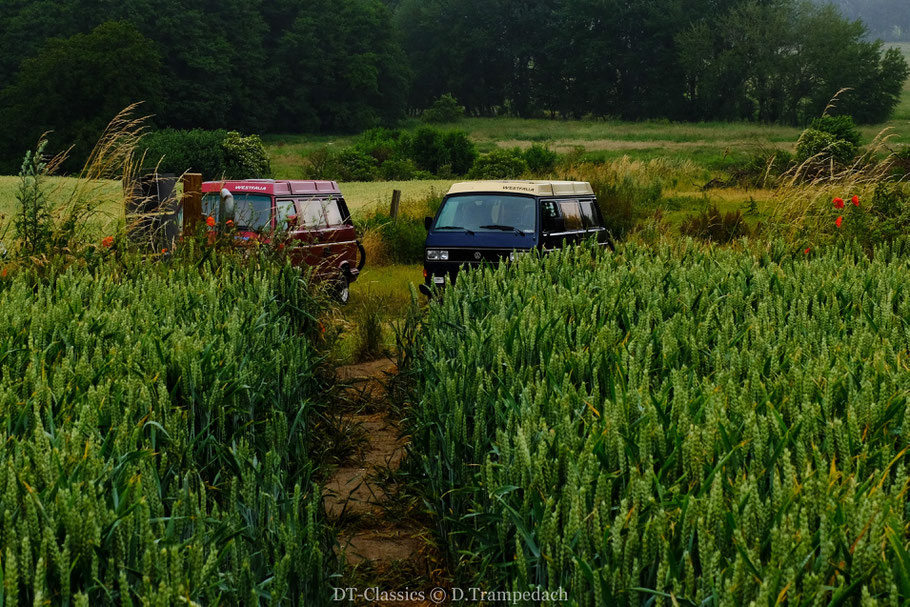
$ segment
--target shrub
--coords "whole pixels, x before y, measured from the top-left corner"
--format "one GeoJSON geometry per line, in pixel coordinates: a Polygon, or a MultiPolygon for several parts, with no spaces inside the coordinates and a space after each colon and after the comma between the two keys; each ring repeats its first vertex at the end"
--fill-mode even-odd
{"type": "Polygon", "coordinates": [[[727,243],[749,234],[749,230],[741,211],[732,211],[722,214],[718,209],[716,205],[712,205],[710,208],[684,220],[681,226],[681,234],[718,243],[727,243]]]}
{"type": "Polygon", "coordinates": [[[390,262],[397,264],[413,264],[422,262],[426,231],[421,218],[402,215],[394,220],[386,216],[377,218],[382,222],[379,228],[385,246],[385,250],[390,262]]]}
{"type": "Polygon", "coordinates": [[[861,141],[861,135],[852,117],[848,115],[844,115],[834,116],[826,115],[815,119],[810,123],[809,128],[831,134],[835,140],[845,141],[851,144],[855,148],[859,148],[861,141]]]}
{"type": "Polygon", "coordinates": [[[261,139],[257,136],[242,137],[239,133],[221,130],[211,131],[198,129],[188,130],[165,129],[149,133],[140,141],[138,152],[145,155],[144,168],[152,171],[157,167],[159,172],[179,175],[188,172],[201,173],[206,180],[229,179],[268,178],[271,174],[269,159],[261,139]]]}
{"type": "Polygon", "coordinates": [[[382,128],[374,128],[362,133],[355,144],[355,148],[362,152],[371,156],[375,159],[378,165],[382,165],[389,160],[405,158],[407,152],[409,139],[408,135],[398,130],[393,130],[382,128]]]}
{"type": "Polygon", "coordinates": [[[828,162],[832,159],[839,164],[844,165],[850,164],[858,153],[861,137],[851,116],[823,116],[812,121],[809,127],[801,135],[797,145],[797,162],[801,164],[814,158],[813,162],[817,164],[828,162]]]}
{"type": "Polygon", "coordinates": [[[375,179],[377,175],[377,162],[373,157],[365,153],[354,147],[343,149],[336,157],[333,162],[333,167],[338,180],[350,182],[355,181],[371,181],[375,179]]]}
{"type": "Polygon", "coordinates": [[[855,158],[857,150],[855,146],[845,140],[836,139],[832,134],[814,129],[806,129],[801,135],[796,148],[796,161],[801,164],[809,161],[814,164],[823,164],[832,159],[840,165],[847,165],[855,158]]]}
{"type": "Polygon", "coordinates": [[[448,166],[448,171],[454,175],[463,175],[468,173],[473,165],[477,155],[476,149],[466,133],[459,131],[444,132],[428,127],[421,127],[414,134],[408,145],[407,154],[415,163],[419,169],[438,175],[443,168],[448,166]]]}
{"type": "Polygon", "coordinates": [[[225,173],[235,179],[260,178],[267,178],[271,176],[271,169],[269,157],[262,140],[258,135],[242,136],[239,132],[229,131],[221,144],[225,154],[225,173]]]}
{"type": "Polygon", "coordinates": [[[425,122],[432,123],[450,123],[458,121],[464,116],[465,108],[459,105],[457,100],[451,93],[446,93],[441,96],[427,109],[423,113],[421,117],[425,122]]]}
{"type": "Polygon", "coordinates": [[[443,165],[448,165],[455,176],[462,176],[468,174],[475,162],[478,156],[475,145],[464,131],[450,131],[443,134],[441,144],[443,151],[441,155],[444,159],[443,165]]]}
{"type": "Polygon", "coordinates": [[[469,174],[472,179],[513,179],[518,178],[528,172],[529,168],[527,163],[524,159],[521,152],[517,147],[513,149],[498,149],[484,156],[477,158],[469,174]]]}
{"type": "Polygon", "coordinates": [[[29,255],[37,255],[47,253],[52,243],[54,227],[44,187],[44,180],[47,175],[48,167],[44,152],[47,141],[41,141],[35,151],[28,151],[19,174],[19,185],[16,193],[17,209],[14,221],[17,236],[21,244],[22,251],[29,255]]]}
{"type": "Polygon", "coordinates": [[[557,153],[551,150],[547,146],[535,143],[523,153],[523,157],[528,166],[530,172],[536,175],[542,175],[550,173],[554,170],[557,164],[559,157],[557,153]]]}
{"type": "Polygon", "coordinates": [[[327,146],[323,146],[311,152],[311,153],[304,158],[304,164],[303,169],[305,178],[321,180],[328,179],[335,179],[335,156],[327,146]]]}
{"type": "Polygon", "coordinates": [[[893,178],[897,180],[906,180],[910,175],[910,147],[905,146],[894,152],[891,158],[892,164],[890,168],[890,173],[893,178]]]}
{"type": "Polygon", "coordinates": [[[408,155],[415,163],[420,170],[424,170],[434,174],[438,172],[441,165],[445,164],[448,156],[443,147],[441,131],[428,127],[421,127],[414,133],[409,146],[408,155]]]}
{"type": "Polygon", "coordinates": [[[416,166],[413,161],[406,159],[389,159],[382,164],[380,168],[380,173],[383,179],[390,181],[405,181],[413,179],[417,170],[416,166]]]}
{"type": "Polygon", "coordinates": [[[648,179],[626,175],[617,180],[607,176],[594,175],[590,180],[604,219],[605,226],[614,239],[621,239],[635,228],[638,220],[646,216],[646,211],[655,209],[662,198],[663,187],[659,179],[655,178],[648,179]]]}
{"type": "Polygon", "coordinates": [[[357,320],[356,331],[356,356],[358,361],[373,360],[381,356],[384,352],[383,334],[385,313],[388,308],[387,298],[377,294],[369,294],[362,299],[356,313],[357,320]]]}

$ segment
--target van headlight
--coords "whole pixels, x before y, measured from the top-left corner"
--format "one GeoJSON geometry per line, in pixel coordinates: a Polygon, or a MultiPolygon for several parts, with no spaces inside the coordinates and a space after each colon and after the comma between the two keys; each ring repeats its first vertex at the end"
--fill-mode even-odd
{"type": "Polygon", "coordinates": [[[426,255],[426,259],[429,261],[449,261],[449,252],[446,250],[427,250],[426,255]]]}

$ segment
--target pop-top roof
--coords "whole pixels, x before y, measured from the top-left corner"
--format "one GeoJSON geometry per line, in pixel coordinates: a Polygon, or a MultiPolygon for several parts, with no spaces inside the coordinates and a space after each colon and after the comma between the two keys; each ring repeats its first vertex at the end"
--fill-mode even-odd
{"type": "Polygon", "coordinates": [[[588,182],[561,181],[519,180],[508,180],[506,181],[477,181],[457,183],[450,188],[448,194],[453,194],[477,192],[506,192],[539,196],[558,196],[593,195],[593,189],[588,182]]]}
{"type": "Polygon", "coordinates": [[[220,192],[223,188],[233,193],[242,193],[272,195],[341,195],[340,190],[336,181],[292,180],[243,180],[241,181],[221,181],[205,182],[202,189],[204,193],[213,192],[220,192]]]}

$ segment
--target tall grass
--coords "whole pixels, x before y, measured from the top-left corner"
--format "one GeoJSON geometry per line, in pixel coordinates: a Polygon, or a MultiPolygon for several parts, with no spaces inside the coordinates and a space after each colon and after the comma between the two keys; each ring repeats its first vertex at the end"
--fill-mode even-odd
{"type": "Polygon", "coordinates": [[[869,204],[875,199],[872,195],[880,185],[895,182],[895,167],[899,166],[899,157],[892,151],[893,133],[887,129],[880,132],[867,150],[848,165],[841,165],[821,153],[808,159],[786,172],[780,179],[773,196],[774,202],[767,226],[774,236],[780,236],[793,241],[828,240],[842,230],[834,224],[836,217],[847,213],[832,208],[835,197],[847,200],[855,196],[860,197],[863,210],[870,211],[869,204]]]}
{"type": "Polygon", "coordinates": [[[2,580],[0,598],[4,604],[226,604],[311,604],[324,600],[332,558],[320,520],[321,506],[309,452],[314,438],[309,429],[323,393],[319,355],[311,341],[320,304],[310,297],[298,271],[271,263],[245,262],[217,254],[200,263],[142,264],[121,256],[88,267],[36,272],[26,266],[0,279],[0,491],[2,580]]]}
{"type": "Polygon", "coordinates": [[[410,428],[412,462],[425,478],[426,495],[461,581],[494,590],[566,589],[575,605],[660,605],[902,604],[908,600],[908,445],[910,441],[910,376],[907,372],[910,308],[909,240],[878,248],[871,258],[849,244],[806,256],[780,241],[754,251],[703,246],[687,241],[651,248],[625,243],[612,252],[580,247],[498,268],[466,273],[430,310],[410,359],[416,385],[410,428]]]}

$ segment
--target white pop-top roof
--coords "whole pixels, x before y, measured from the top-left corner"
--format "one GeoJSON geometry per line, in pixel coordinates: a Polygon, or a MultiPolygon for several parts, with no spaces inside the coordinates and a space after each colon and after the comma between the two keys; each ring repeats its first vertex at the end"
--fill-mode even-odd
{"type": "Polygon", "coordinates": [[[558,196],[593,195],[593,190],[589,182],[526,180],[506,180],[504,181],[476,181],[456,183],[450,189],[448,194],[479,192],[505,192],[543,196],[558,196]]]}

